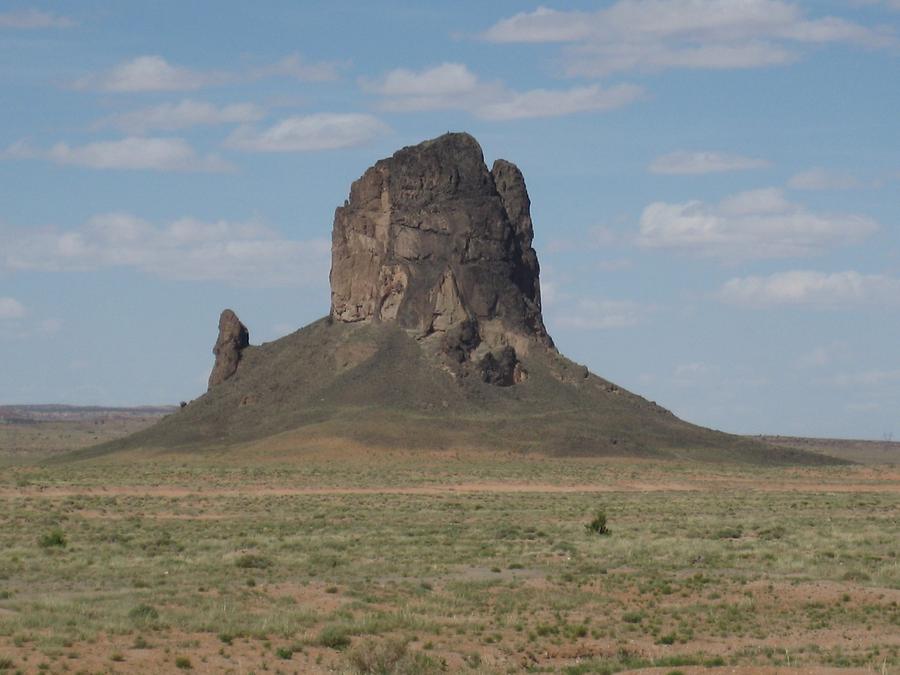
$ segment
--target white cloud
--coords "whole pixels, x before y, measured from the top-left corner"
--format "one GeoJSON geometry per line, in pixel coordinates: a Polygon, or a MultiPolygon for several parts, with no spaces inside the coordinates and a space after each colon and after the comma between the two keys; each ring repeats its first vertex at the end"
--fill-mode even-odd
{"type": "Polygon", "coordinates": [[[225,143],[230,147],[249,151],[264,152],[300,152],[344,148],[358,146],[369,142],[389,131],[388,127],[378,119],[368,114],[356,114],[319,113],[310,115],[289,117],[268,128],[260,130],[249,126],[240,127],[231,134],[225,143]]]}
{"type": "Polygon", "coordinates": [[[282,76],[307,81],[322,81],[335,79],[337,75],[337,65],[332,63],[307,63],[297,54],[293,54],[273,64],[247,69],[238,72],[197,70],[171,64],[163,57],[158,55],[143,55],[117,65],[105,72],[89,75],[76,80],[73,84],[76,89],[94,89],[104,91],[123,93],[194,90],[205,87],[250,81],[271,77],[282,76]]]}
{"type": "Polygon", "coordinates": [[[26,313],[25,307],[16,299],[9,297],[0,297],[0,320],[22,318],[26,313]]]}
{"type": "Polygon", "coordinates": [[[853,189],[862,187],[861,181],[851,174],[844,172],[829,170],[820,167],[817,167],[798,173],[791,177],[788,182],[788,187],[797,190],[836,190],[853,189]]]}
{"type": "Polygon", "coordinates": [[[502,120],[560,116],[584,112],[603,111],[625,106],[643,96],[643,88],[630,84],[621,84],[604,88],[597,84],[563,89],[535,89],[520,92],[508,89],[501,82],[483,82],[463,64],[445,63],[418,72],[405,69],[392,70],[379,80],[361,80],[361,86],[367,91],[382,96],[380,107],[385,110],[403,112],[448,109],[459,109],[468,111],[481,119],[502,120]]]}
{"type": "Polygon", "coordinates": [[[643,94],[643,89],[637,85],[623,84],[605,88],[597,84],[563,90],[536,89],[523,92],[511,92],[501,100],[483,104],[475,111],[478,117],[491,120],[505,120],[542,117],[553,117],[585,112],[598,112],[622,107],[640,98],[643,94]]]}
{"type": "Polygon", "coordinates": [[[87,76],[76,81],[75,87],[81,89],[96,89],[113,92],[141,92],[190,90],[221,83],[227,79],[227,75],[220,72],[202,72],[183,67],[171,65],[163,57],[156,55],[145,55],[117,65],[105,73],[87,76]]]}
{"type": "Polygon", "coordinates": [[[330,62],[308,62],[300,54],[294,53],[273,64],[256,68],[250,71],[247,78],[252,80],[273,77],[289,77],[300,81],[311,82],[319,82],[338,80],[341,64],[330,62]]]}
{"type": "Polygon", "coordinates": [[[326,276],[331,243],[323,239],[299,241],[287,239],[271,228],[257,222],[205,221],[183,218],[158,226],[126,213],[111,213],[94,217],[83,226],[72,230],[47,229],[12,232],[0,238],[0,268],[10,272],[33,270],[52,272],[73,272],[115,267],[132,268],[161,278],[192,281],[213,281],[256,287],[314,284],[326,276]]]}
{"type": "Polygon", "coordinates": [[[238,124],[256,122],[265,117],[265,112],[260,106],[250,103],[237,103],[220,106],[205,102],[186,99],[176,103],[166,103],[110,116],[98,122],[95,128],[114,127],[133,134],[142,134],[152,130],[172,131],[199,125],[238,124]]]}
{"type": "MultiPolygon", "coordinates": [[[[566,253],[591,250],[607,250],[618,246],[625,239],[618,231],[606,226],[593,226],[585,230],[579,237],[565,236],[555,236],[549,239],[541,248],[550,253],[566,253]]],[[[595,261],[591,264],[597,265],[601,269],[611,270],[622,269],[630,266],[630,261],[623,259],[614,259],[603,261],[595,261]]]]}
{"type": "Polygon", "coordinates": [[[566,74],[596,77],[619,71],[682,68],[730,69],[769,66],[790,62],[798,56],[793,48],[804,43],[853,43],[876,47],[894,44],[894,35],[834,17],[808,19],[797,4],[781,0],[620,0],[596,12],[558,11],[542,7],[501,20],[484,33],[485,40],[501,43],[568,43],[564,56],[566,74]]]}
{"type": "Polygon", "coordinates": [[[649,167],[650,172],[658,174],[685,175],[694,175],[756,169],[768,167],[770,163],[762,159],[711,151],[678,151],[655,158],[651,163],[649,167]]]}
{"type": "Polygon", "coordinates": [[[55,28],[68,28],[77,24],[71,19],[51,12],[46,12],[34,9],[22,10],[0,13],[0,29],[32,29],[55,28]]]}
{"type": "Polygon", "coordinates": [[[199,156],[185,140],[178,138],[127,137],[123,139],[112,141],[100,141],[78,146],[72,146],[66,143],[58,143],[45,152],[38,152],[35,157],[48,159],[56,163],[98,169],[220,172],[234,170],[233,166],[216,155],[199,156]]]}
{"type": "Polygon", "coordinates": [[[642,323],[650,309],[633,301],[627,300],[592,299],[581,299],[567,307],[562,307],[553,313],[557,316],[553,323],[561,327],[588,330],[614,329],[631,327],[642,323]]]}
{"type": "Polygon", "coordinates": [[[805,270],[793,270],[766,276],[751,276],[731,279],[724,284],[717,294],[719,299],[730,304],[760,308],[776,306],[810,306],[824,308],[836,308],[866,305],[900,305],[900,279],[875,274],[865,275],[855,271],[828,273],[805,270]]]}
{"type": "Polygon", "coordinates": [[[739,193],[712,205],[697,200],[680,203],[655,202],[647,206],[641,215],[637,242],[641,247],[680,250],[701,255],[736,259],[799,256],[817,253],[828,247],[859,241],[878,229],[878,223],[864,216],[849,214],[816,214],[800,205],[789,202],[781,189],[770,188],[739,193]]]}
{"type": "Polygon", "coordinates": [[[380,95],[409,97],[424,96],[443,96],[457,94],[467,94],[479,87],[478,78],[464,64],[452,63],[444,63],[418,72],[402,68],[392,70],[379,81],[361,81],[364,88],[380,95]]]}

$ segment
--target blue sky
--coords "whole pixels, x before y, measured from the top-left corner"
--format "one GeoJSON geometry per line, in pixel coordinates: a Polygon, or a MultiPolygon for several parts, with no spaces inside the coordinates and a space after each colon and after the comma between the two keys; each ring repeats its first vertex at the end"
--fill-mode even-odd
{"type": "Polygon", "coordinates": [[[629,0],[553,3],[273,2],[4,2],[0,7],[0,320],[0,403],[51,402],[122,405],[178,402],[204,392],[220,309],[231,306],[250,328],[252,343],[274,339],[328,313],[329,236],[334,211],[365,168],[398,148],[453,130],[466,130],[480,140],[488,162],[501,156],[520,165],[531,193],[547,325],[563,353],[692,421],[735,432],[882,438],[900,432],[900,4],[897,0],[629,0]]]}

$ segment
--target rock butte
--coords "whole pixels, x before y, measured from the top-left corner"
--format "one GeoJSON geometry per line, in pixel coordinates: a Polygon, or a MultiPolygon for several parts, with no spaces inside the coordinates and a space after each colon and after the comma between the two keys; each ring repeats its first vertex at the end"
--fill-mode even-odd
{"type": "MultiPolygon", "coordinates": [[[[336,209],[332,237],[331,300],[330,319],[339,322],[394,322],[414,336],[437,358],[446,357],[446,366],[458,373],[475,370],[488,383],[503,386],[513,385],[528,377],[518,358],[533,348],[553,349],[553,343],[545,328],[541,312],[538,257],[532,246],[533,234],[529,197],[521,171],[512,163],[499,158],[489,171],[477,141],[466,133],[453,133],[401,150],[371,167],[351,186],[349,200],[336,209]]],[[[236,372],[241,346],[233,345],[236,317],[228,309],[222,318],[216,348],[217,360],[209,386],[222,382],[236,372]]]]}
{"type": "Polygon", "coordinates": [[[230,309],[222,313],[208,392],[157,424],[127,438],[80,452],[79,457],[92,457],[124,450],[217,450],[296,457],[325,448],[436,450],[464,448],[571,455],[696,458],[701,460],[767,463],[823,463],[824,457],[783,449],[687,423],[663,408],[596,375],[557,352],[542,319],[538,259],[534,249],[529,197],[521,171],[509,161],[497,160],[489,170],[476,139],[464,133],[451,133],[401,150],[373,164],[351,187],[349,197],[335,212],[332,241],[331,304],[328,316],[277,340],[250,346],[248,330],[230,309]]]}

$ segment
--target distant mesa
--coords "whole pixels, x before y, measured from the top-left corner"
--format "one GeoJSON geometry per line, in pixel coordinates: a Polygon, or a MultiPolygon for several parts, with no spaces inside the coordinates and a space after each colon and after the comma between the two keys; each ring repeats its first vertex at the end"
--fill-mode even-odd
{"type": "Polygon", "coordinates": [[[248,330],[230,309],[221,314],[208,393],[149,429],[79,454],[86,458],[125,449],[196,450],[231,448],[233,452],[302,454],[303,450],[337,446],[367,449],[477,449],[569,455],[617,455],[767,463],[817,463],[830,461],[818,455],[773,446],[688,424],[666,410],[595,375],[559,354],[542,319],[539,260],[534,249],[530,201],[521,170],[506,160],[497,160],[489,170],[476,140],[466,133],[450,133],[399,151],[377,162],[351,185],[349,199],[336,209],[332,234],[331,305],[328,316],[274,342],[251,347],[248,330]]]}

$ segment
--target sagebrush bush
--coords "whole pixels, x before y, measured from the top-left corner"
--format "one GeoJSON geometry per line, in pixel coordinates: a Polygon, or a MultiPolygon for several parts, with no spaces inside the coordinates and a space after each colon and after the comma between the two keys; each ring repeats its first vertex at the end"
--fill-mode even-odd
{"type": "Polygon", "coordinates": [[[266,569],[272,566],[272,561],[263,556],[255,554],[246,554],[239,557],[235,560],[235,564],[238,568],[247,569],[266,569]]]}
{"type": "Polygon", "coordinates": [[[585,525],[586,528],[590,533],[600,535],[608,535],[610,532],[607,526],[607,516],[604,510],[598,510],[591,522],[585,525]]]}
{"type": "Polygon", "coordinates": [[[67,546],[67,541],[63,531],[57,528],[57,529],[52,530],[44,535],[39,539],[39,545],[44,548],[58,547],[62,548],[67,546]]]}
{"type": "Polygon", "coordinates": [[[325,626],[320,633],[318,639],[318,643],[322,646],[334,649],[342,649],[350,644],[350,638],[345,628],[338,626],[333,625],[329,626],[325,626]]]}
{"type": "Polygon", "coordinates": [[[156,621],[159,617],[159,613],[153,606],[145,604],[140,604],[129,611],[129,618],[138,622],[149,622],[156,621]]]}

